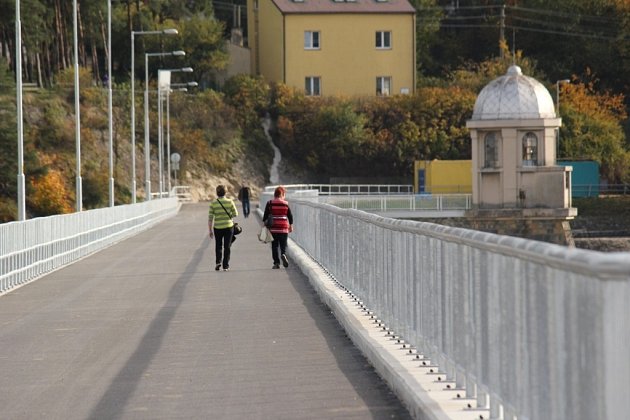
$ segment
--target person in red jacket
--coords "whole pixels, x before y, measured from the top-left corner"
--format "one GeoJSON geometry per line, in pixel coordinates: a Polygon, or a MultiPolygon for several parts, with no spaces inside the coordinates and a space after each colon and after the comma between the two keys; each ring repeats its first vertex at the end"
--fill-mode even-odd
{"type": "Polygon", "coordinates": [[[269,230],[273,236],[273,240],[271,244],[273,263],[273,269],[279,269],[281,260],[284,267],[288,267],[289,263],[286,254],[286,250],[288,237],[288,233],[293,232],[293,217],[288,203],[285,199],[286,189],[282,186],[278,186],[274,192],[274,198],[267,202],[263,216],[264,224],[271,217],[273,222],[269,230]]]}

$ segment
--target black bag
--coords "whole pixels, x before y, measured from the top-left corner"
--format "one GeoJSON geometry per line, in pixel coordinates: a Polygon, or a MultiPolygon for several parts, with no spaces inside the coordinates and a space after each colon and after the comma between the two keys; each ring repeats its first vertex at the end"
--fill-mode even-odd
{"type": "Polygon", "coordinates": [[[274,221],[274,218],[272,212],[271,214],[272,208],[270,202],[268,202],[267,205],[267,210],[268,216],[266,220],[265,221],[265,226],[269,229],[271,229],[273,225],[274,221]]]}
{"type": "Polygon", "coordinates": [[[243,232],[241,231],[243,230],[241,226],[236,222],[234,222],[233,231],[233,235],[238,235],[243,232]]]}

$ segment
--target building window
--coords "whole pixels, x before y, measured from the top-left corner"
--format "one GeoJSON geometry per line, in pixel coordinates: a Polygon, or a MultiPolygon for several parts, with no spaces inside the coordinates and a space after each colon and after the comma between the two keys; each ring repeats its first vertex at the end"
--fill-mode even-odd
{"type": "Polygon", "coordinates": [[[391,49],[391,31],[377,31],[376,34],[376,48],[379,49],[391,49]]]}
{"type": "Polygon", "coordinates": [[[496,168],[499,166],[498,157],[499,156],[498,149],[499,148],[497,136],[495,132],[490,132],[485,135],[484,140],[484,168],[496,168]]]}
{"type": "Polygon", "coordinates": [[[527,132],[522,139],[522,166],[538,166],[538,140],[536,135],[532,132],[527,132]]]}
{"type": "Polygon", "coordinates": [[[304,48],[307,49],[320,49],[320,32],[318,31],[305,31],[304,34],[304,48]]]}
{"type": "Polygon", "coordinates": [[[376,80],[376,95],[379,96],[389,96],[391,91],[391,77],[377,77],[376,80]]]}
{"type": "Polygon", "coordinates": [[[306,77],[305,80],[305,91],[307,96],[320,96],[321,94],[321,78],[319,77],[306,77]]]}

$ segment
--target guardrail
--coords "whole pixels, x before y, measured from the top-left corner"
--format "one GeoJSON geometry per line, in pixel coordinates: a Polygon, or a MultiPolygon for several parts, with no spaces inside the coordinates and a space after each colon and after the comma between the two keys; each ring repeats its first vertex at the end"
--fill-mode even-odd
{"type": "Polygon", "coordinates": [[[166,198],[132,205],[125,205],[92,210],[69,214],[38,218],[17,222],[12,222],[0,225],[0,294],[29,282],[42,275],[144,230],[165,219],[176,214],[180,205],[176,198],[166,198]]]}
{"type": "MultiPolygon", "coordinates": [[[[283,186],[289,191],[296,190],[317,190],[320,195],[371,195],[394,194],[414,194],[413,185],[393,185],[385,184],[381,185],[371,184],[291,184],[283,186]]],[[[273,193],[276,186],[267,186],[264,191],[273,193]]]]}
{"type": "Polygon", "coordinates": [[[575,197],[596,197],[604,195],[626,195],[630,194],[630,184],[574,184],[572,187],[572,195],[575,197]]]}
{"type": "Polygon", "coordinates": [[[420,211],[424,210],[433,211],[462,210],[469,210],[472,206],[472,194],[446,194],[444,195],[394,195],[372,196],[319,196],[319,202],[330,204],[342,208],[349,208],[372,212],[384,213],[390,211],[420,211]]]}
{"type": "Polygon", "coordinates": [[[630,337],[630,253],[605,254],[517,238],[406,220],[394,220],[359,211],[293,198],[291,203],[296,229],[290,236],[341,284],[359,298],[397,335],[415,347],[443,376],[442,381],[463,390],[462,397],[476,399],[476,406],[490,409],[491,418],[566,419],[624,419],[630,411],[630,399],[626,395],[630,385],[630,364],[628,360],[630,337]]]}
{"type": "Polygon", "coordinates": [[[170,196],[175,196],[181,202],[191,202],[192,200],[191,186],[176,186],[172,188],[172,190],[170,196]]]}

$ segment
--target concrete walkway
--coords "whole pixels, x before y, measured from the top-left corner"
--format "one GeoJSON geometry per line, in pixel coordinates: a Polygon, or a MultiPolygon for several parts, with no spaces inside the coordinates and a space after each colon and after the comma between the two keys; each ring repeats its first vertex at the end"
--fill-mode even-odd
{"type": "Polygon", "coordinates": [[[207,236],[206,204],[186,205],[177,216],[136,236],[46,276],[0,298],[0,418],[13,419],[374,419],[409,418],[409,414],[354,346],[296,265],[273,271],[269,246],[257,242],[258,218],[238,219],[245,229],[234,245],[230,272],[214,272],[214,245],[207,236]]]}

